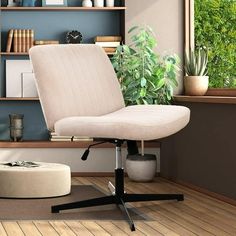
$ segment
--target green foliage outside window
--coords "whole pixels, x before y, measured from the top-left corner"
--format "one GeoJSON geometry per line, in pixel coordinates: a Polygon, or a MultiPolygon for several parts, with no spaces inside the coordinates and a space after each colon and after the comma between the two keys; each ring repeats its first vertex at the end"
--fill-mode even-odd
{"type": "Polygon", "coordinates": [[[195,0],[195,42],[197,47],[203,45],[207,47],[209,51],[208,73],[210,82],[210,87],[217,88],[221,88],[225,87],[232,88],[236,88],[236,0],[195,0]]]}

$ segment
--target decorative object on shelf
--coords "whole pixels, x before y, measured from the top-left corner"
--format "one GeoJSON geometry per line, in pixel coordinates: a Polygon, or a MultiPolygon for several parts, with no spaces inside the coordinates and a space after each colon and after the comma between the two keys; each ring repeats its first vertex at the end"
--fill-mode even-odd
{"type": "Polygon", "coordinates": [[[25,7],[34,7],[35,5],[35,0],[22,0],[22,6],[25,7]]]}
{"type": "Polygon", "coordinates": [[[106,7],[114,7],[115,3],[115,0],[106,0],[106,7]]]}
{"type": "Polygon", "coordinates": [[[12,167],[28,167],[26,168],[38,167],[41,165],[38,163],[27,161],[15,161],[13,162],[4,163],[1,165],[4,165],[12,167]]]}
{"type": "Polygon", "coordinates": [[[120,82],[126,105],[147,104],[170,104],[173,94],[174,87],[178,85],[176,78],[179,70],[179,64],[180,58],[176,55],[167,55],[163,57],[156,54],[154,50],[156,43],[156,37],[150,27],[146,26],[141,28],[136,26],[131,28],[128,33],[131,34],[131,46],[126,45],[118,46],[115,54],[112,59],[113,64],[120,82]]]}
{"type": "Polygon", "coordinates": [[[100,46],[104,49],[106,53],[115,53],[117,48],[117,46],[119,46],[121,44],[122,38],[121,36],[96,36],[94,39],[95,44],[99,45],[100,46]]]}
{"type": "Polygon", "coordinates": [[[67,0],[42,0],[42,6],[45,7],[62,7],[67,6],[67,0]]]}
{"type": "Polygon", "coordinates": [[[139,182],[149,182],[153,180],[156,174],[157,168],[157,162],[156,155],[152,154],[144,154],[144,141],[141,141],[141,150],[142,148],[141,154],[129,155],[127,155],[126,162],[126,169],[128,176],[132,181],[139,182]]]}
{"type": "Polygon", "coordinates": [[[35,40],[34,43],[34,45],[48,45],[55,44],[59,44],[59,41],[57,40],[35,40]]]}
{"type": "Polygon", "coordinates": [[[104,0],[94,0],[94,7],[104,7],[104,0]]]}
{"type": "Polygon", "coordinates": [[[8,0],[8,4],[7,7],[14,7],[19,6],[18,3],[18,1],[14,0],[8,0]]]}
{"type": "Polygon", "coordinates": [[[10,139],[15,142],[22,141],[23,135],[23,129],[24,129],[23,125],[23,121],[24,115],[22,114],[11,114],[9,115],[10,123],[10,139]]]}
{"type": "Polygon", "coordinates": [[[13,36],[14,30],[12,29],[10,29],[8,33],[8,37],[7,42],[6,52],[10,52],[12,47],[13,36]]]}
{"type": "Polygon", "coordinates": [[[34,45],[34,30],[30,29],[10,29],[8,33],[8,37],[7,41],[6,52],[11,52],[11,50],[16,53],[24,53],[28,52],[30,48],[34,45]]]}
{"type": "Polygon", "coordinates": [[[83,0],[82,5],[84,7],[92,7],[93,5],[92,0],[83,0]]]}
{"type": "Polygon", "coordinates": [[[71,44],[78,44],[82,42],[82,35],[79,31],[75,30],[74,30],[67,32],[66,37],[66,43],[71,44]]]}
{"type": "Polygon", "coordinates": [[[38,97],[34,77],[34,75],[32,71],[32,67],[30,61],[31,60],[6,60],[6,97],[34,97],[38,97]]]}
{"type": "Polygon", "coordinates": [[[187,75],[184,78],[185,95],[196,96],[201,96],[205,95],[208,89],[209,82],[209,78],[207,75],[208,52],[208,51],[205,47],[201,47],[195,50],[194,50],[190,48],[189,52],[185,52],[185,71],[187,75]]]}
{"type": "Polygon", "coordinates": [[[23,72],[21,76],[21,97],[25,98],[28,97],[33,98],[38,97],[38,94],[35,82],[35,77],[33,73],[31,72],[23,72]]]}

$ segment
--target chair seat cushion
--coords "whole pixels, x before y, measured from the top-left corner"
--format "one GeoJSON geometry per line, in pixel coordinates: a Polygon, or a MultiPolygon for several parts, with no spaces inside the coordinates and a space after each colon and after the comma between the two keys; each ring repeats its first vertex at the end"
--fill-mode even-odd
{"type": "Polygon", "coordinates": [[[182,129],[188,124],[190,117],[190,110],[187,108],[182,106],[166,105],[136,105],[126,107],[114,112],[100,116],[96,116],[68,117],[60,120],[55,123],[55,132],[59,135],[82,136],[97,138],[112,138],[128,140],[152,140],[166,137],[175,133],[182,129]]]}

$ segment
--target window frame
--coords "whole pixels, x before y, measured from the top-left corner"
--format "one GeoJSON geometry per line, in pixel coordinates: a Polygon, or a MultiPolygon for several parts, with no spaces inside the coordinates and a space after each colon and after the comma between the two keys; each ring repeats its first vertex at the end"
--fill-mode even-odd
{"type": "MultiPolygon", "coordinates": [[[[189,50],[190,46],[192,48],[194,48],[195,43],[194,30],[194,0],[184,0],[184,10],[185,14],[184,23],[185,30],[184,31],[184,49],[185,51],[189,50]]],[[[210,88],[206,94],[207,97],[207,95],[214,96],[219,96],[232,97],[236,97],[236,88],[210,88]]]]}

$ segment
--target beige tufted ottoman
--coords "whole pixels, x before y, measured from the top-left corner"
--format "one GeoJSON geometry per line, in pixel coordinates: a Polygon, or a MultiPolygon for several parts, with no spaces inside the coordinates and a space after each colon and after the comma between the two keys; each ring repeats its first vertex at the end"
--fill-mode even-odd
{"type": "Polygon", "coordinates": [[[48,163],[36,162],[41,166],[28,168],[26,167],[13,167],[2,165],[4,163],[0,163],[0,197],[9,198],[39,198],[56,197],[66,195],[70,193],[71,187],[71,176],[70,167],[62,164],[48,163]]]}

